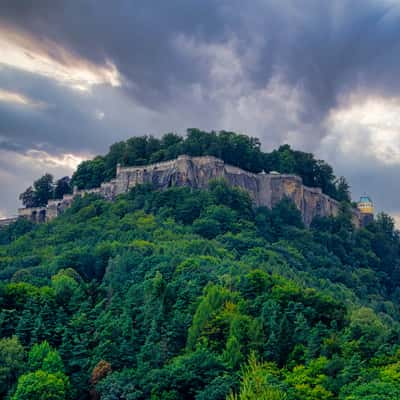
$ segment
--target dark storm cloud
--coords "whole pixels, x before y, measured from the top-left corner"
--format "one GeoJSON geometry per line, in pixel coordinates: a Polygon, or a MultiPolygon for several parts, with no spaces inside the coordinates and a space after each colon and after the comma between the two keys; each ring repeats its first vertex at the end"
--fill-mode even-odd
{"type": "MultiPolygon", "coordinates": [[[[387,5],[382,1],[355,0],[326,2],[316,1],[307,1],[309,7],[305,9],[298,4],[297,11],[302,15],[295,17],[286,15],[280,26],[290,27],[289,38],[272,50],[283,54],[280,69],[284,71],[286,77],[291,84],[303,84],[305,92],[310,93],[314,102],[312,111],[323,113],[337,104],[338,95],[349,93],[355,89],[373,91],[385,94],[399,91],[399,84],[395,78],[400,62],[400,53],[399,8],[387,5]],[[310,8],[314,11],[309,13],[310,8]]],[[[268,54],[268,50],[261,53],[268,54]]]]}
{"type": "Polygon", "coordinates": [[[390,2],[375,0],[342,0],[327,2],[318,0],[266,1],[220,1],[206,0],[199,2],[172,0],[167,2],[139,1],[98,2],[94,1],[24,1],[2,0],[2,20],[41,38],[50,38],[83,56],[101,65],[108,58],[115,63],[136,99],[159,106],[171,93],[171,87],[199,82],[208,87],[208,66],[176,48],[173,39],[182,34],[205,43],[223,43],[233,37],[239,57],[250,48],[254,48],[258,62],[244,67],[255,87],[264,87],[275,74],[280,74],[292,85],[299,85],[309,96],[310,104],[303,116],[305,120],[320,117],[337,102],[337,96],[358,87],[362,89],[366,87],[387,94],[398,91],[400,83],[395,79],[400,63],[399,7],[390,2]]]}
{"type": "MultiPolygon", "coordinates": [[[[223,30],[222,19],[217,17],[215,3],[207,1],[198,2],[196,6],[184,0],[163,2],[142,1],[136,2],[129,1],[111,2],[82,1],[76,2],[54,1],[40,1],[33,3],[29,1],[16,2],[5,0],[2,4],[1,14],[3,21],[22,28],[31,35],[54,40],[82,56],[100,64],[109,59],[117,65],[118,69],[128,81],[127,85],[134,95],[144,101],[151,101],[155,103],[164,99],[171,84],[183,84],[194,80],[199,77],[204,66],[192,64],[187,58],[179,57],[172,41],[177,33],[194,34],[206,40],[223,40],[223,30]]],[[[58,53],[52,56],[59,57],[58,53]]]]}
{"type": "MultiPolygon", "coordinates": [[[[30,149],[43,150],[52,154],[56,154],[72,152],[76,154],[90,154],[103,153],[113,142],[135,135],[152,134],[157,135],[169,131],[176,131],[183,133],[188,124],[187,120],[182,120],[182,110],[193,105],[175,104],[167,111],[159,112],[143,107],[118,89],[105,85],[94,86],[90,92],[81,92],[59,84],[52,79],[10,68],[3,68],[0,72],[0,89],[22,94],[33,101],[33,106],[0,101],[0,148],[22,153],[30,149]]],[[[206,117],[195,106],[194,110],[186,109],[185,116],[198,127],[206,117]]],[[[213,114],[211,109],[206,115],[209,119],[213,114]]],[[[211,130],[214,124],[209,125],[202,125],[211,130]]],[[[212,121],[217,120],[214,114],[212,121]]]]}
{"type": "Polygon", "coordinates": [[[9,69],[3,69],[0,74],[0,87],[12,91],[23,94],[43,105],[39,107],[32,107],[28,105],[23,105],[4,102],[0,102],[0,148],[27,150],[34,148],[43,148],[49,151],[58,151],[73,150],[77,151],[80,145],[85,151],[93,141],[93,137],[82,135],[82,132],[95,130],[95,120],[90,124],[92,118],[83,112],[82,107],[85,103],[83,95],[61,86],[50,80],[36,75],[9,69]]]}

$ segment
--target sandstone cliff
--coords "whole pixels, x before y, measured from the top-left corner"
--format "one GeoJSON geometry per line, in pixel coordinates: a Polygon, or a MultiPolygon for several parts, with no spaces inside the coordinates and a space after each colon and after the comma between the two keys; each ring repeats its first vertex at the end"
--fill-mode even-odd
{"type": "MultiPolygon", "coordinates": [[[[226,180],[230,185],[239,187],[248,192],[256,206],[272,207],[285,197],[291,199],[301,212],[305,224],[309,225],[315,216],[322,216],[337,215],[340,206],[337,201],[322,193],[320,188],[310,188],[303,185],[300,177],[286,174],[269,174],[263,173],[255,174],[226,164],[221,160],[211,156],[199,157],[191,157],[183,155],[174,160],[159,163],[145,166],[129,167],[117,166],[116,178],[109,182],[102,184],[100,188],[82,191],[74,191],[73,195],[66,196],[62,199],[49,202],[48,206],[38,209],[20,209],[20,216],[29,217],[38,222],[51,219],[55,217],[68,207],[76,196],[81,196],[91,193],[96,193],[109,200],[114,199],[117,195],[128,192],[132,187],[141,184],[151,184],[155,189],[162,190],[172,186],[187,186],[206,190],[211,179],[221,178],[226,180]]],[[[360,226],[360,213],[354,209],[353,214],[353,221],[356,226],[360,226]]]]}

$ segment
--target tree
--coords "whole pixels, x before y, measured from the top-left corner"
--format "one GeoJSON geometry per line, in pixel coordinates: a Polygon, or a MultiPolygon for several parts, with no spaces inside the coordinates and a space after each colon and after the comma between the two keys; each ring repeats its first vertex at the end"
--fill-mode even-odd
{"type": "Polygon", "coordinates": [[[301,213],[292,200],[288,198],[284,198],[272,208],[272,218],[277,228],[281,228],[285,225],[290,225],[295,226],[300,228],[305,226],[303,225],[301,213]]]}
{"type": "Polygon", "coordinates": [[[36,193],[33,189],[32,186],[29,186],[24,192],[19,195],[19,199],[21,200],[23,205],[28,208],[35,207],[37,206],[37,198],[36,193]]]}
{"type": "Polygon", "coordinates": [[[67,395],[69,387],[69,379],[64,373],[64,365],[58,352],[50,347],[50,345],[45,341],[39,344],[35,344],[30,351],[28,357],[28,368],[32,371],[20,376],[15,394],[11,400],[64,400],[67,395]]]}
{"type": "Polygon", "coordinates": [[[228,400],[285,400],[288,398],[284,389],[277,378],[279,377],[279,371],[273,363],[262,363],[258,362],[254,353],[252,353],[249,358],[248,364],[244,368],[240,385],[240,389],[238,394],[231,392],[227,399],[228,400]]]}
{"type": "Polygon", "coordinates": [[[43,341],[43,342],[39,344],[35,344],[30,351],[28,357],[28,364],[29,368],[33,371],[39,369],[43,370],[50,373],[64,372],[64,366],[61,358],[58,352],[50,347],[47,341],[43,341]]]}
{"type": "Polygon", "coordinates": [[[91,384],[96,385],[110,373],[112,372],[110,363],[104,360],[100,360],[95,367],[92,372],[91,377],[91,384]]]}
{"type": "Polygon", "coordinates": [[[60,270],[56,275],[52,276],[51,281],[52,287],[54,288],[57,301],[61,304],[65,303],[65,299],[70,299],[72,304],[76,298],[79,298],[82,292],[81,292],[78,280],[81,277],[76,272],[76,271],[70,268],[66,270],[60,270]]]}
{"type": "Polygon", "coordinates": [[[227,206],[236,211],[240,212],[243,217],[251,217],[252,215],[253,204],[249,195],[247,192],[239,188],[230,186],[226,181],[222,180],[212,180],[209,184],[209,189],[212,197],[215,203],[227,206]]]}
{"type": "Polygon", "coordinates": [[[25,352],[23,347],[20,343],[16,336],[9,338],[0,339],[0,397],[5,395],[9,389],[13,387],[16,382],[18,377],[24,369],[25,352]]]}
{"type": "Polygon", "coordinates": [[[136,377],[136,372],[131,369],[124,368],[120,371],[114,372],[109,374],[96,385],[96,389],[100,395],[101,400],[108,400],[136,398],[144,398],[143,393],[138,386],[138,383],[136,377]]]}
{"type": "Polygon", "coordinates": [[[35,224],[29,220],[24,218],[20,218],[13,223],[7,226],[0,229],[0,244],[3,245],[8,244],[13,241],[20,237],[29,232],[34,228],[35,224]]]}
{"type": "Polygon", "coordinates": [[[320,358],[314,359],[306,366],[300,365],[296,366],[291,372],[287,373],[286,382],[291,385],[294,389],[296,399],[315,400],[330,400],[334,398],[333,393],[326,388],[327,381],[327,376],[325,375],[325,371],[328,360],[321,356],[320,358]]]}
{"type": "Polygon", "coordinates": [[[71,182],[72,187],[77,186],[78,189],[89,189],[99,187],[101,183],[105,181],[106,172],[105,161],[104,157],[97,156],[92,160],[87,160],[82,162],[74,173],[72,177],[71,182]]]}
{"type": "Polygon", "coordinates": [[[67,392],[68,387],[66,377],[59,373],[58,374],[54,374],[41,370],[36,370],[38,371],[28,373],[23,375],[19,378],[17,388],[12,400],[66,400],[67,392]]]}
{"type": "Polygon", "coordinates": [[[26,189],[25,192],[21,193],[19,197],[25,207],[41,207],[46,205],[49,199],[51,199],[54,197],[53,176],[49,174],[46,174],[34,182],[33,187],[31,186],[26,189]]]}
{"type": "Polygon", "coordinates": [[[348,386],[344,388],[343,392],[347,391],[347,395],[340,397],[346,400],[398,400],[400,397],[400,385],[397,378],[396,380],[379,379],[375,379],[369,382],[365,382],[360,384],[353,384],[348,386]]]}
{"type": "Polygon", "coordinates": [[[54,192],[54,198],[57,199],[62,199],[62,197],[66,194],[70,194],[72,193],[71,180],[68,176],[64,176],[66,177],[61,178],[56,182],[54,192]]]}
{"type": "Polygon", "coordinates": [[[110,146],[109,152],[105,158],[105,180],[109,180],[115,177],[116,173],[116,168],[117,164],[123,162],[123,156],[126,148],[126,144],[122,141],[123,142],[117,142],[110,146]]]}
{"type": "Polygon", "coordinates": [[[47,204],[48,200],[53,198],[53,176],[50,174],[46,174],[34,182],[35,197],[36,201],[36,206],[41,207],[39,206],[43,206],[47,204]]]}
{"type": "Polygon", "coordinates": [[[110,363],[109,363],[104,360],[100,360],[95,367],[92,372],[90,381],[93,387],[91,391],[91,398],[94,399],[100,399],[100,394],[96,391],[95,386],[109,374],[112,372],[110,363]]]}
{"type": "Polygon", "coordinates": [[[336,192],[337,190],[336,199],[339,201],[351,202],[350,188],[349,184],[343,176],[342,176],[337,179],[335,183],[336,185],[336,192]]]}
{"type": "MultiPolygon", "coordinates": [[[[175,357],[171,363],[166,365],[163,369],[159,369],[154,371],[148,383],[149,389],[151,390],[152,398],[162,400],[166,399],[187,400],[194,400],[197,398],[196,394],[203,390],[209,384],[225,370],[222,364],[211,352],[200,348],[195,351],[184,355],[175,357]]],[[[143,400],[151,396],[143,396],[143,400]]]]}

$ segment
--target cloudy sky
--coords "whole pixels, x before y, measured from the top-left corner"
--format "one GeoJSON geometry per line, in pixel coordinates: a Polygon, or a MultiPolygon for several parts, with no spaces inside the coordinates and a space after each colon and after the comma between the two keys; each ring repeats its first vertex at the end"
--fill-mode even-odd
{"type": "Polygon", "coordinates": [[[227,0],[117,0],[113,1],[79,0],[0,0],[0,216],[15,214],[18,194],[46,171],[58,177],[70,174],[81,160],[106,151],[113,142],[136,135],[151,134],[158,136],[171,130],[183,134],[188,127],[232,130],[259,137],[266,151],[287,142],[297,149],[313,152],[333,165],[337,175],[346,175],[351,185],[354,199],[365,191],[372,196],[378,209],[400,216],[400,188],[398,184],[400,167],[400,4],[398,0],[227,0]]]}

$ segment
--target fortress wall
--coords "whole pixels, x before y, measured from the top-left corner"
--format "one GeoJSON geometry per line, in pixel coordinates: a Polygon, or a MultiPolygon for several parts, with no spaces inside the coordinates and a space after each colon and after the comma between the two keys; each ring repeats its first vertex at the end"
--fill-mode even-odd
{"type": "Polygon", "coordinates": [[[259,206],[263,205],[263,200],[260,196],[260,184],[257,175],[249,173],[237,173],[237,171],[233,171],[229,168],[226,168],[223,178],[225,178],[230,185],[238,187],[248,192],[255,205],[259,206]]]}
{"type": "Polygon", "coordinates": [[[4,218],[0,219],[0,228],[4,227],[13,223],[17,221],[18,219],[18,217],[10,217],[8,218],[4,218]]]}
{"type": "MultiPolygon", "coordinates": [[[[321,188],[312,188],[304,186],[299,176],[287,174],[267,174],[263,173],[255,174],[224,163],[224,161],[212,156],[198,157],[190,157],[183,154],[176,159],[144,166],[126,167],[117,166],[116,178],[108,182],[102,183],[100,187],[88,190],[74,190],[73,195],[64,195],[63,199],[49,201],[47,207],[19,209],[19,216],[30,219],[36,222],[41,222],[53,219],[71,205],[75,197],[90,194],[97,194],[108,200],[113,200],[117,195],[125,193],[138,184],[148,184],[159,190],[164,190],[173,186],[185,186],[202,189],[206,189],[212,179],[223,178],[231,185],[241,188],[248,192],[255,205],[271,208],[286,197],[292,200],[301,213],[305,224],[309,226],[314,216],[322,216],[337,215],[341,206],[337,201],[322,193],[321,188]]],[[[356,226],[360,226],[361,217],[358,210],[353,210],[353,222],[356,226]]]]}
{"type": "Polygon", "coordinates": [[[319,216],[337,215],[339,208],[339,203],[335,202],[335,203],[328,201],[329,197],[325,196],[319,191],[311,190],[307,187],[304,187],[304,195],[303,208],[302,212],[304,221],[306,225],[310,225],[314,217],[319,216]]]}
{"type": "Polygon", "coordinates": [[[46,218],[47,208],[45,205],[44,207],[24,208],[19,208],[18,211],[18,216],[21,217],[25,218],[33,222],[38,223],[46,222],[46,218]]]}

